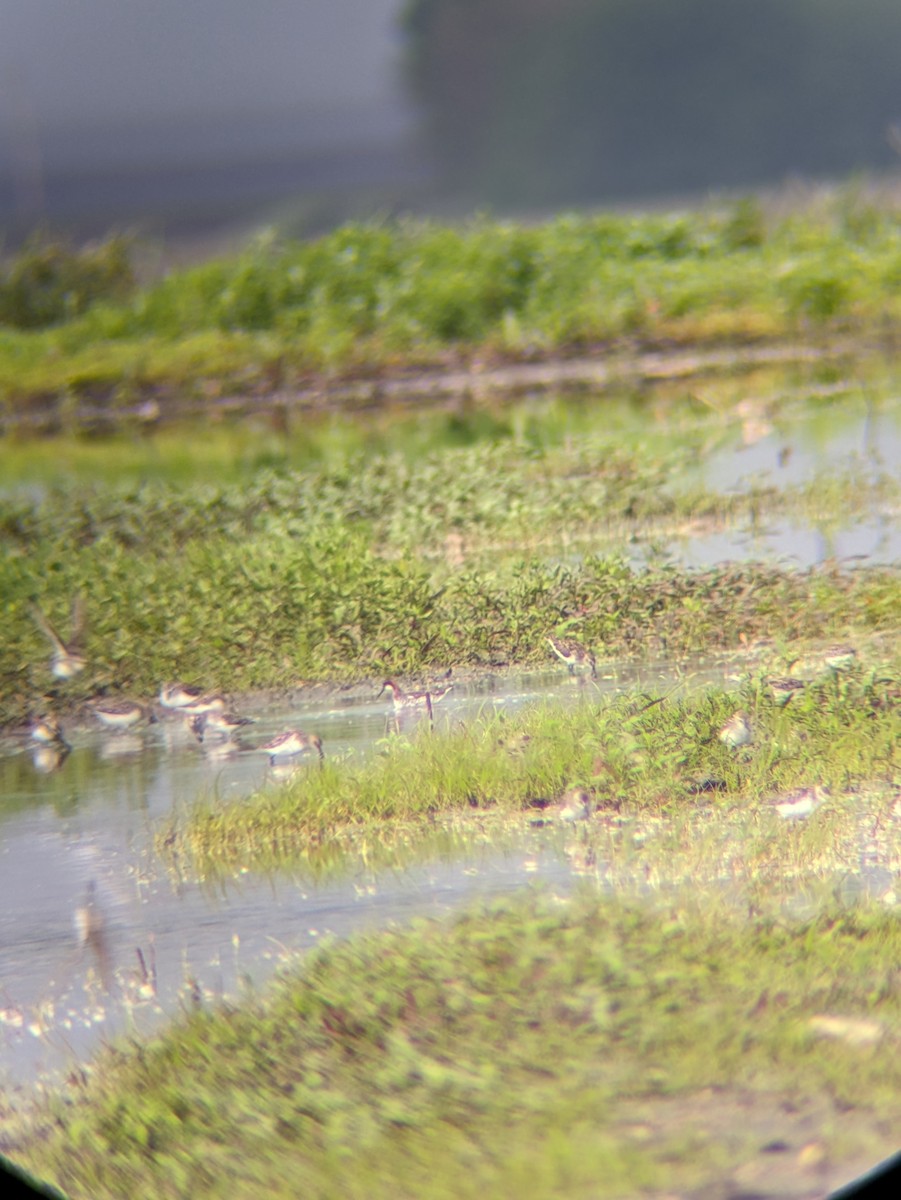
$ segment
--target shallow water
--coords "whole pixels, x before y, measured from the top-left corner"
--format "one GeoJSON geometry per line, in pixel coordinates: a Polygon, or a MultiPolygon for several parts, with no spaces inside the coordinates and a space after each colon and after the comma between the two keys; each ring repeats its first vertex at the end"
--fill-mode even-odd
{"type": "Polygon", "coordinates": [[[752,527],[722,528],[707,532],[689,533],[650,545],[630,545],[630,559],[637,565],[663,560],[687,568],[704,569],[727,563],[751,562],[779,564],[790,568],[805,569],[833,562],[845,565],[891,566],[901,561],[901,519],[893,514],[877,513],[863,520],[855,521],[838,529],[813,526],[788,518],[770,518],[759,521],[752,527]]]}
{"type": "MultiPolygon", "coordinates": [[[[898,478],[901,459],[901,403],[895,394],[882,395],[878,405],[864,389],[859,395],[824,407],[786,403],[786,415],[735,417],[676,483],[676,487],[698,485],[726,495],[747,493],[754,488],[784,488],[807,484],[813,479],[843,474],[870,479],[884,475],[898,478]]],[[[764,515],[747,524],[709,529],[699,526],[675,535],[647,539],[628,547],[629,558],[638,565],[662,559],[687,568],[706,568],[733,561],[777,562],[803,570],[830,561],[890,566],[901,560],[901,517],[876,504],[868,511],[837,523],[834,511],[823,515],[823,519],[764,515]]]]}
{"type": "Polygon", "coordinates": [[[832,470],[890,471],[896,474],[901,457],[901,404],[895,394],[882,397],[877,407],[863,392],[859,398],[850,398],[824,408],[792,406],[785,415],[753,421],[732,420],[710,452],[700,456],[697,466],[699,478],[708,489],[729,493],[745,491],[754,486],[768,485],[787,487],[805,483],[815,475],[832,470]]]}
{"type": "MultiPolygon", "coordinates": [[[[328,933],[343,935],[363,927],[444,912],[471,898],[499,894],[537,880],[561,889],[572,886],[573,872],[556,831],[524,829],[501,847],[450,838],[433,862],[378,873],[358,865],[349,878],[319,882],[298,872],[271,879],[245,875],[227,884],[205,885],[176,878],[152,851],[154,831],[173,813],[202,795],[233,799],[249,794],[272,777],[268,756],[252,749],[281,729],[299,726],[319,733],[328,757],[364,757],[397,726],[390,703],[358,690],[325,706],[319,703],[241,707],[256,719],[244,735],[245,748],[227,757],[205,751],[177,716],[166,717],[137,736],[86,728],[66,731],[73,751],[49,774],[35,766],[35,748],[8,738],[0,748],[0,1082],[8,1090],[85,1060],[109,1034],[133,1027],[146,1029],[193,998],[233,993],[245,974],[257,984],[268,976],[287,951],[304,950],[328,933]],[[80,948],[73,919],[91,880],[96,883],[96,906],[103,918],[103,936],[80,948]],[[147,985],[156,971],[156,995],[147,985]]],[[[604,665],[596,683],[553,669],[514,676],[490,676],[458,686],[434,708],[436,729],[554,697],[578,703],[633,686],[665,690],[689,674],[667,665],[604,665]]],[[[713,661],[690,670],[691,685],[724,682],[731,668],[727,661],[713,661]]],[[[317,770],[315,758],[299,770],[317,770]]]]}

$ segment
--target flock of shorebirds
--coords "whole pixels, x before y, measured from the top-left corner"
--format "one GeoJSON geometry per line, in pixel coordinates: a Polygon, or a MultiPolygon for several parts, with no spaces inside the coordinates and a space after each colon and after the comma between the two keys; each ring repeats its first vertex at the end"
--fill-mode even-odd
{"type": "MultiPolygon", "coordinates": [[[[753,741],[753,732],[748,714],[743,711],[736,711],[718,732],[719,739],[729,748],[738,749],[748,745],[753,741]]],[[[772,698],[779,707],[784,707],[807,686],[805,680],[789,675],[765,676],[765,682],[772,698]]],[[[857,657],[857,649],[849,644],[837,644],[826,647],[818,657],[825,671],[834,675],[850,669],[857,657]]]]}
{"type": "MultiPolygon", "coordinates": [[[[567,664],[571,673],[581,670],[589,671],[593,679],[597,676],[595,655],[587,647],[573,639],[564,639],[548,636],[547,640],[557,657],[567,664]]],[[[738,710],[718,731],[716,735],[722,743],[731,749],[739,749],[748,745],[753,741],[753,732],[748,713],[738,710]]],[[[765,681],[774,702],[782,708],[807,687],[804,680],[790,675],[771,675],[765,677],[765,681]]],[[[848,670],[857,658],[857,649],[852,645],[844,643],[831,645],[825,648],[818,657],[823,669],[833,674],[848,670]]]]}
{"type": "MultiPolygon", "coordinates": [[[[177,682],[162,685],[155,704],[125,699],[97,699],[89,703],[90,710],[102,726],[113,732],[126,732],[159,720],[157,707],[183,719],[199,742],[212,741],[231,743],[254,719],[230,711],[225,695],[198,686],[177,682]]],[[[51,645],[50,671],[57,679],[69,680],[85,668],[88,661],[83,648],[85,614],[83,598],[75,597],[72,613],[72,636],[65,641],[36,603],[32,603],[32,615],[51,645]]],[[[237,748],[265,753],[273,765],[315,751],[321,761],[325,760],[322,742],[318,734],[294,728],[279,733],[265,742],[254,745],[237,744],[237,748]]],[[[46,762],[57,766],[69,749],[61,724],[55,716],[46,714],[32,721],[29,732],[32,742],[51,756],[46,762]]],[[[393,679],[385,679],[378,696],[390,693],[395,712],[406,709],[423,708],[431,719],[434,705],[452,689],[452,684],[425,691],[404,691],[393,679]]]]}
{"type": "MultiPolygon", "coordinates": [[[[551,821],[568,824],[584,821],[593,816],[593,790],[576,785],[567,789],[555,804],[541,804],[542,814],[531,821],[532,825],[543,825],[551,821]]],[[[782,818],[801,818],[809,816],[830,796],[829,788],[817,786],[798,788],[777,798],[772,806],[782,818]]],[[[716,738],[728,749],[738,752],[751,745],[755,737],[748,712],[739,709],[708,740],[716,738]]],[[[593,654],[578,642],[548,638],[557,656],[570,665],[570,670],[585,669],[596,678],[596,666],[593,654]]],[[[835,675],[851,668],[857,657],[857,649],[848,643],[827,646],[816,658],[823,671],[835,675]]],[[[793,676],[771,675],[763,679],[776,706],[784,707],[807,686],[804,680],[793,676]]],[[[704,780],[696,790],[706,790],[716,781],[704,780]]]]}
{"type": "MultiPolygon", "coordinates": [[[[322,763],[324,754],[320,735],[295,728],[286,730],[258,745],[247,745],[233,740],[254,720],[231,711],[224,695],[184,683],[163,684],[157,697],[160,708],[183,718],[199,743],[209,740],[267,754],[272,765],[315,751],[322,763]]],[[[71,639],[64,640],[35,602],[31,605],[33,617],[51,645],[50,670],[55,677],[67,681],[88,665],[83,646],[85,618],[84,601],[79,595],[73,602],[71,639]]],[[[159,719],[153,705],[125,699],[99,699],[89,703],[96,720],[112,732],[127,731],[159,719]]],[[[434,705],[452,689],[452,684],[430,690],[404,691],[393,679],[385,679],[378,697],[389,691],[395,712],[411,709],[424,709],[431,721],[434,705]]],[[[578,640],[550,635],[546,639],[556,657],[567,665],[571,674],[584,670],[597,678],[596,660],[593,652],[578,640]]],[[[30,735],[36,746],[58,756],[69,751],[59,720],[49,714],[32,721],[30,735]]],[[[748,713],[737,710],[715,735],[729,749],[738,750],[751,744],[754,736],[748,713]]],[[[805,680],[789,675],[767,676],[765,680],[774,702],[783,707],[805,688],[805,680]]],[[[858,654],[851,644],[838,644],[827,647],[818,657],[825,670],[834,674],[850,669],[858,654]]],[[[591,803],[583,789],[571,789],[560,802],[562,820],[576,820],[591,803]]]]}
{"type": "MultiPolygon", "coordinates": [[[[265,753],[273,765],[315,751],[321,761],[325,760],[322,740],[317,733],[294,728],[283,731],[261,743],[251,745],[234,740],[254,719],[231,711],[224,696],[183,682],[162,685],[156,702],[161,709],[182,718],[199,743],[212,741],[238,749],[265,753]]],[[[89,704],[90,710],[102,726],[115,733],[131,731],[160,719],[156,705],[121,699],[98,699],[89,704]]],[[[450,691],[452,684],[435,691],[404,692],[394,680],[385,680],[379,695],[390,690],[395,711],[411,708],[422,708],[431,718],[433,705],[450,691]]],[[[30,727],[30,738],[39,747],[64,755],[70,750],[59,720],[48,713],[33,721],[30,727]]]]}
{"type": "MultiPolygon", "coordinates": [[[[210,743],[229,752],[244,750],[268,754],[271,768],[292,772],[299,757],[314,751],[322,764],[324,753],[320,735],[293,727],[257,745],[246,745],[238,738],[254,719],[232,712],[223,694],[181,682],[162,685],[154,704],[125,699],[98,698],[89,704],[96,721],[113,733],[128,732],[159,719],[159,709],[181,718],[200,743],[210,743]]],[[[80,596],[72,604],[72,637],[65,641],[36,604],[31,607],[34,619],[51,646],[50,671],[57,679],[68,681],[88,666],[84,650],[85,608],[80,596]]],[[[93,950],[99,964],[101,980],[108,991],[112,986],[111,956],[93,880],[74,916],[79,946],[93,950]]],[[[590,820],[595,807],[594,789],[579,785],[568,788],[555,803],[540,802],[541,813],[530,820],[534,826],[556,823],[571,826],[590,820]]],[[[35,766],[44,771],[56,770],[70,750],[59,721],[49,713],[31,722],[30,736],[35,748],[35,766]]],[[[395,680],[385,679],[378,696],[389,692],[396,716],[405,710],[423,710],[432,721],[433,706],[451,690],[452,684],[428,690],[404,691],[395,680]]],[[[597,678],[596,656],[577,639],[549,635],[546,639],[556,657],[566,664],[571,674],[584,671],[597,678]]],[[[784,818],[806,817],[829,797],[828,788],[801,788],[780,798],[774,808],[784,818]]],[[[736,711],[712,737],[734,752],[744,752],[755,738],[748,712],[736,711]]],[[[804,680],[791,675],[765,676],[771,699],[782,708],[807,686],[804,680]]],[[[828,646],[818,657],[823,670],[836,674],[850,669],[858,654],[850,643],[828,646]]],[[[155,981],[155,965],[149,975],[138,949],[144,979],[155,981]]]]}

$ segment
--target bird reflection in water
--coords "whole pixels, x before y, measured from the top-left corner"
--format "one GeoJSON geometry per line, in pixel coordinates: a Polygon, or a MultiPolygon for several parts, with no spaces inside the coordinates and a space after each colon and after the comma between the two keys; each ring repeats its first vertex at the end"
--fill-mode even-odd
{"type": "Polygon", "coordinates": [[[74,914],[75,930],[81,953],[90,952],[93,957],[103,988],[108,991],[112,990],[113,979],[110,948],[104,915],[98,902],[96,882],[91,880],[87,888],[83,904],[76,908],[74,914]]]}
{"type": "Polygon", "coordinates": [[[70,752],[70,747],[63,742],[49,745],[35,744],[32,749],[32,762],[35,769],[42,774],[49,775],[60,769],[70,752]]]}

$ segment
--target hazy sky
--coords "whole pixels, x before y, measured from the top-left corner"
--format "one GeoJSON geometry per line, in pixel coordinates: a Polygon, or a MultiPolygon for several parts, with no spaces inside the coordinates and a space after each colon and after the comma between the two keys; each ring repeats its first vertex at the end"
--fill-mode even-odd
{"type": "Polygon", "coordinates": [[[0,117],[6,125],[25,104],[43,131],[226,113],[251,114],[306,105],[329,108],[389,104],[397,95],[395,68],[402,45],[394,22],[402,0],[0,0],[0,117]]]}

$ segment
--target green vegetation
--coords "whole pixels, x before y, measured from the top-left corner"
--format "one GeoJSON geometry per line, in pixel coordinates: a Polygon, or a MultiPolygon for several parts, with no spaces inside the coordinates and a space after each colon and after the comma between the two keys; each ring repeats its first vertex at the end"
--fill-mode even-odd
{"type": "MultiPolygon", "coordinates": [[[[587,1195],[694,1189],[745,1164],[791,1128],[802,1173],[812,1095],[823,1170],[858,1153],[875,1159],[897,1128],[897,920],[862,911],[800,924],[768,917],[800,880],[827,889],[877,840],[881,862],[896,867],[901,583],[897,569],[808,570],[753,564],[690,572],[665,564],[666,539],[693,522],[750,526],[768,514],[805,515],[820,527],[898,508],[899,482],[872,453],[786,489],[757,483],[724,495],[706,488],[697,465],[709,451],[783,431],[790,455],[796,411],[817,412],[831,437],[849,412],[883,415],[898,394],[889,370],[827,359],[779,377],[733,369],[656,387],[549,401],[465,398],[448,405],[361,414],[351,401],[302,416],[272,396],[357,375],[592,349],[804,336],[808,345],[843,334],[897,336],[901,227],[895,214],[836,208],[771,224],[755,206],[677,217],[568,217],[530,228],[476,222],[460,230],[421,225],[349,227],[307,246],[262,241],[236,259],[181,272],[127,296],[72,300],[63,317],[38,303],[40,272],[22,270],[21,312],[43,313],[41,329],[0,331],[0,396],[11,425],[25,416],[62,437],[0,439],[0,726],[50,708],[74,710],[100,692],[153,697],[162,682],[185,678],[226,692],[552,662],[545,635],[574,636],[604,656],[733,652],[741,683],[733,689],[598,699],[588,678],[575,683],[581,702],[386,738],[369,761],[327,759],[237,804],[183,799],[157,841],[166,867],[199,875],[283,867],[320,878],[353,862],[377,865],[549,837],[542,805],[574,784],[590,788],[599,812],[567,833],[563,852],[610,887],[667,894],[664,912],[579,899],[571,908],[527,900],[458,921],[329,946],[262,1000],[186,1015],[162,1039],[104,1055],[84,1088],[48,1100],[29,1129],[1,1144],[76,1195],[587,1195]],[[32,602],[67,636],[74,596],[87,607],[86,669],[57,683],[32,602]],[[784,822],[769,802],[796,787],[830,789],[809,822],[784,822]],[[764,680],[804,653],[805,690],[780,709],[764,680]],[[753,743],[731,751],[716,732],[738,707],[750,713],[753,743]],[[638,572],[621,553],[628,539],[661,541],[663,562],[638,572]],[[823,640],[853,638],[859,656],[846,670],[826,669],[823,640]],[[218,403],[231,390],[260,410],[251,426],[230,424],[218,403]],[[714,1113],[753,1113],[725,1140],[704,1134],[714,1113]],[[753,919],[741,926],[719,901],[725,883],[753,919]],[[701,914],[677,898],[682,883],[706,886],[701,914]],[[186,424],[185,404],[220,420],[186,424]]],[[[70,776],[56,802],[77,806],[80,784],[70,776]]],[[[20,754],[8,774],[31,769],[20,754]]]]}
{"type": "MultiPolygon", "coordinates": [[[[734,394],[746,386],[772,394],[783,418],[817,382],[803,379],[793,396],[760,372],[751,382],[699,382],[692,393],[655,401],[656,423],[647,422],[648,403],[637,398],[477,407],[449,414],[379,415],[356,421],[334,416],[292,438],[224,423],[198,439],[188,427],[146,439],[50,439],[0,444],[7,495],[0,499],[0,574],[7,634],[0,650],[0,723],[19,722],[49,689],[47,648],[28,611],[32,595],[64,631],[73,594],[88,597],[90,669],[49,698],[70,707],[102,689],[153,696],[164,679],[185,675],[233,691],[376,674],[545,661],[547,631],[577,633],[606,654],[736,648],[742,638],[840,636],[893,626],[898,594],[891,572],[801,574],[744,567],[691,575],[666,567],[635,576],[620,554],[631,539],[663,543],[692,522],[745,524],[782,512],[808,517],[822,528],[898,504],[898,481],[858,462],[783,491],[762,485],[724,497],[693,482],[691,463],[734,435],[734,394]]],[[[817,404],[826,431],[839,412],[862,411],[867,394],[857,385],[817,404]]]]}
{"type": "MultiPolygon", "coordinates": [[[[181,539],[172,524],[160,525],[157,547],[132,549],[123,535],[94,536],[89,513],[72,513],[83,534],[22,544],[0,560],[0,583],[7,634],[0,650],[1,720],[21,720],[42,694],[70,707],[103,689],[152,697],[167,678],[195,678],[230,692],[291,685],[314,679],[348,679],[443,669],[450,665],[488,666],[548,662],[547,632],[576,634],[603,654],[729,650],[755,638],[807,639],[894,629],[901,600],[901,580],[890,570],[796,572],[753,566],[687,573],[663,567],[636,575],[623,560],[590,557],[575,567],[516,560],[493,570],[444,570],[438,583],[426,563],[408,553],[396,559],[376,554],[364,533],[317,524],[286,524],[236,542],[223,531],[228,515],[220,511],[220,531],[181,539]],[[30,597],[37,593],[48,616],[65,634],[72,595],[85,591],[90,622],[88,669],[50,693],[49,649],[29,613],[30,597]]],[[[145,526],[134,520],[134,539],[143,543],[145,526]]]]}
{"type": "MultiPolygon", "coordinates": [[[[478,221],[456,228],[419,223],[348,225],[310,244],[262,238],[237,257],[179,271],[125,299],[99,301],[81,316],[82,300],[69,304],[73,315],[46,330],[0,329],[0,398],[11,416],[29,408],[45,422],[76,422],[79,403],[115,412],[150,397],[165,411],[191,396],[207,404],[224,393],[264,394],[289,390],[324,373],[327,379],[481,357],[528,358],[614,346],[691,344],[822,335],[895,331],[901,312],[897,283],[901,261],[901,226],[895,211],[867,211],[867,219],[850,220],[845,201],[826,211],[811,211],[772,223],[750,219],[747,203],[730,211],[658,216],[564,216],[535,227],[478,221]]],[[[32,295],[15,299],[21,312],[44,311],[39,279],[32,295]]],[[[35,275],[14,265],[9,278],[35,275]]]]}
{"type": "MultiPolygon", "coordinates": [[[[412,489],[447,488],[461,474],[470,492],[481,491],[498,511],[505,497],[491,498],[499,488],[515,489],[524,469],[529,487],[509,492],[515,514],[525,500],[536,513],[539,505],[528,497],[538,487],[545,505],[561,501],[563,487],[586,508],[591,501],[619,504],[616,488],[629,488],[621,504],[643,518],[668,514],[702,457],[735,446],[746,419],[776,427],[787,438],[803,423],[804,436],[827,439],[870,414],[891,412],[899,381],[889,361],[840,357],[807,364],[758,367],[728,358],[721,362],[675,358],[673,379],[659,360],[649,376],[636,379],[618,377],[563,392],[564,382],[548,394],[512,397],[491,389],[485,396],[457,395],[439,405],[375,403],[363,414],[337,405],[326,412],[281,412],[267,404],[238,413],[207,411],[153,428],[122,418],[101,433],[95,428],[78,429],[77,412],[73,412],[73,430],[49,438],[16,433],[0,439],[0,498],[54,491],[78,482],[109,490],[163,482],[180,485],[190,504],[190,484],[256,484],[260,475],[302,470],[321,473],[322,478],[294,479],[298,490],[321,504],[335,503],[338,488],[355,489],[345,503],[366,513],[387,503],[382,477],[403,489],[394,505],[409,504],[412,489]],[[495,477],[499,469],[514,477],[506,482],[495,477]]],[[[841,508],[855,502],[854,490],[871,486],[873,466],[853,459],[817,481],[817,489],[850,480],[841,508]]],[[[755,502],[778,503],[778,493],[772,488],[755,502]]],[[[456,520],[472,526],[461,511],[456,520]]]]}
{"type": "Polygon", "coordinates": [[[36,234],[0,274],[0,324],[22,330],[42,328],[76,318],[100,301],[120,301],[126,299],[134,288],[134,279],[129,260],[129,244],[125,238],[114,237],[101,244],[88,246],[80,250],[56,240],[36,234]]]}
{"type": "Polygon", "coordinates": [[[190,425],[144,438],[15,440],[0,443],[5,492],[0,495],[0,584],[6,633],[0,647],[0,724],[14,723],[48,702],[71,708],[101,691],[153,696],[165,679],[189,678],[233,692],[325,681],[548,661],[547,632],[577,635],[602,656],[733,649],[760,636],[788,640],[866,635],[897,626],[900,582],[891,570],[801,572],[748,565],[688,573],[664,564],[636,573],[621,554],[630,541],[653,550],[693,523],[748,526],[778,512],[813,521],[820,530],[891,509],[899,502],[899,481],[872,464],[851,459],[793,488],[757,484],[724,496],[700,485],[696,463],[712,448],[736,444],[735,397],[752,387],[761,416],[788,422],[799,407],[815,407],[825,435],[878,404],[893,386],[873,365],[857,384],[844,386],[836,368],[705,381],[658,388],[649,422],[649,399],[615,393],[603,405],[589,399],[466,405],[449,413],[376,413],[364,420],[333,414],[292,433],[223,422],[200,437],[190,425]],[[86,597],[88,670],[52,689],[47,645],[30,614],[32,597],[65,635],[73,598],[86,597]]]}
{"type": "Polygon", "coordinates": [[[428,923],[324,947],[259,1000],[184,1016],[161,1039],[105,1053],[85,1086],[47,1102],[30,1132],[15,1139],[14,1156],[79,1199],[83,1197],[280,1196],[597,1196],[600,1179],[606,1196],[689,1191],[774,1160],[764,1147],[779,1139],[810,1190],[852,1155],[874,1162],[894,1148],[899,1108],[895,1047],[901,1014],[894,978],[901,940],[896,917],[877,913],[833,914],[793,928],[769,917],[741,923],[720,904],[627,907],[585,895],[568,904],[528,898],[464,915],[450,924],[428,923]],[[722,1112],[743,1112],[723,1137],[722,1112]],[[819,1131],[811,1150],[809,1118],[819,1131]]]}
{"type": "MultiPolygon", "coordinates": [[[[401,823],[400,849],[411,837],[410,824],[444,813],[493,810],[509,815],[551,800],[576,781],[591,785],[601,810],[661,814],[674,818],[696,808],[704,780],[717,780],[717,806],[756,807],[762,799],[804,786],[826,786],[837,795],[864,785],[893,784],[901,771],[901,715],[898,711],[897,671],[856,669],[842,678],[824,672],[784,709],[775,704],[761,675],[750,677],[742,691],[731,694],[709,692],[652,703],[646,698],[621,697],[601,703],[536,709],[514,718],[487,719],[440,736],[422,728],[412,742],[405,736],[389,737],[375,759],[358,766],[332,762],[303,771],[297,781],[237,802],[201,801],[159,834],[159,845],[189,852],[201,874],[300,859],[314,867],[341,846],[360,849],[359,826],[366,845],[379,845],[379,823],[401,823]],[[752,751],[735,755],[716,738],[717,729],[739,707],[749,712],[755,738],[752,751]]],[[[719,853],[708,857],[708,869],[717,870],[719,853]]],[[[754,857],[750,839],[742,853],[754,857]]],[[[837,844],[820,850],[839,852],[837,844]]]]}

